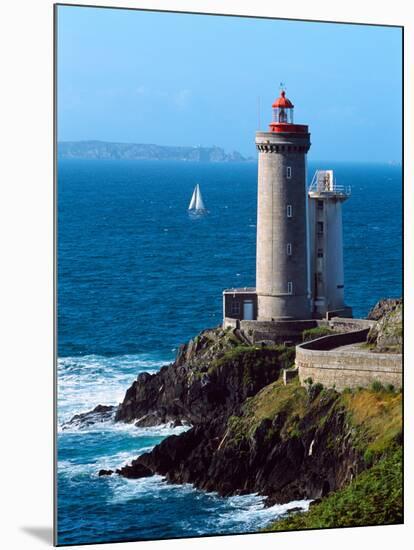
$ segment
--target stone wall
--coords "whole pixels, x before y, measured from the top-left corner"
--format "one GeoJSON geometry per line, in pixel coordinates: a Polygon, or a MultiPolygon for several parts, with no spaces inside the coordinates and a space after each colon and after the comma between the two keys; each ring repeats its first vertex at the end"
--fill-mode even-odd
{"type": "Polygon", "coordinates": [[[332,350],[341,346],[365,342],[370,328],[364,328],[359,330],[355,330],[351,332],[345,332],[321,337],[304,343],[300,345],[301,349],[321,351],[322,350],[332,350]]]}
{"type": "Polygon", "coordinates": [[[296,347],[296,366],[299,371],[299,378],[302,385],[310,377],[314,383],[320,383],[327,387],[334,387],[340,391],[347,387],[354,388],[361,386],[368,387],[375,381],[380,381],[383,385],[391,384],[397,388],[402,386],[402,354],[378,353],[355,349],[343,350],[336,347],[360,341],[367,329],[352,333],[329,336],[305,343],[296,347]]]}
{"type": "Polygon", "coordinates": [[[223,321],[223,325],[222,325],[224,329],[229,328],[235,329],[239,328],[240,324],[240,320],[235,318],[225,317],[223,321]]]}
{"type": "MultiPolygon", "coordinates": [[[[364,319],[359,319],[335,317],[330,320],[323,319],[290,320],[268,321],[259,321],[255,320],[251,321],[242,321],[244,330],[248,330],[262,332],[271,333],[275,335],[279,332],[293,331],[298,332],[318,326],[324,326],[341,333],[345,333],[370,328],[375,325],[375,321],[364,319]]],[[[231,327],[234,328],[239,327],[240,323],[238,323],[239,319],[235,317],[230,317],[225,315],[223,321],[223,328],[231,327]]]]}
{"type": "Polygon", "coordinates": [[[271,341],[277,343],[284,343],[288,341],[295,343],[302,341],[302,332],[306,329],[313,328],[317,326],[316,320],[280,321],[254,321],[242,320],[240,323],[240,329],[246,334],[248,338],[254,342],[267,341],[271,341]]]}
{"type": "Polygon", "coordinates": [[[366,319],[358,319],[339,317],[332,317],[326,325],[338,332],[346,332],[355,331],[363,329],[368,328],[368,329],[375,325],[375,321],[366,319]]]}

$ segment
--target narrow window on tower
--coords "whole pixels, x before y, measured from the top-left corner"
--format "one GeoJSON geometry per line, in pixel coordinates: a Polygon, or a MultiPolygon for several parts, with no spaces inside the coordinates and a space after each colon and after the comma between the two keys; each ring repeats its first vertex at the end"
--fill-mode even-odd
{"type": "Polygon", "coordinates": [[[318,248],[317,253],[317,257],[319,258],[323,258],[324,254],[323,255],[323,250],[324,249],[318,248]]]}
{"type": "Polygon", "coordinates": [[[287,293],[290,295],[294,294],[293,293],[293,284],[292,282],[288,282],[287,286],[288,288],[287,293]]]}
{"type": "Polygon", "coordinates": [[[317,232],[318,236],[322,237],[324,232],[324,226],[323,222],[317,222],[317,232]]]}
{"type": "Polygon", "coordinates": [[[291,179],[292,174],[292,170],[290,166],[287,166],[286,169],[286,175],[287,179],[291,179]]]}
{"type": "Polygon", "coordinates": [[[292,255],[292,245],[291,243],[287,243],[287,254],[288,256],[292,255]]]}
{"type": "Polygon", "coordinates": [[[288,218],[292,218],[292,205],[287,205],[287,216],[288,218]]]}

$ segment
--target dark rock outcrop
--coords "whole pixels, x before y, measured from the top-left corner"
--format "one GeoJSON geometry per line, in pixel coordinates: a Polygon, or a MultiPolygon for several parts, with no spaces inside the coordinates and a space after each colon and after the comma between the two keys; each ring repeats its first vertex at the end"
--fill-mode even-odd
{"type": "Polygon", "coordinates": [[[119,405],[116,415],[116,421],[133,422],[138,426],[150,426],[170,422],[196,425],[235,412],[245,399],[256,394],[260,389],[277,379],[282,368],[290,366],[294,360],[294,350],[282,346],[267,348],[246,346],[232,331],[224,331],[220,328],[205,331],[180,349],[177,359],[174,364],[163,367],[157,374],[142,373],[127,391],[123,402],[119,405]]]}
{"type": "Polygon", "coordinates": [[[361,454],[353,445],[352,428],[348,423],[346,414],[339,402],[339,394],[333,391],[324,392],[311,403],[305,389],[299,387],[289,396],[291,388],[284,387],[280,382],[271,385],[272,391],[263,390],[264,394],[247,402],[239,417],[217,418],[204,425],[197,425],[185,433],[167,438],[150,452],[141,456],[118,473],[131,477],[131,472],[144,466],[157,473],[165,476],[168,481],[174,483],[191,483],[205,491],[215,491],[224,496],[233,494],[258,493],[268,496],[268,504],[281,503],[304,498],[319,498],[349,482],[365,466],[361,454]],[[276,412],[260,419],[260,408],[268,409],[267,399],[276,399],[273,405],[276,412]],[[297,407],[298,413],[292,412],[292,407],[297,407]]]}
{"type": "MultiPolygon", "coordinates": [[[[235,331],[218,329],[205,331],[181,348],[174,364],[164,367],[155,375],[141,374],[127,392],[116,413],[116,420],[144,426],[167,422],[190,424],[191,428],[181,434],[168,437],[150,451],[138,457],[130,464],[115,471],[118,475],[136,479],[160,473],[169,483],[188,483],[207,491],[215,491],[224,496],[236,494],[257,493],[267,496],[268,505],[302,499],[320,499],[346,485],[371,464],[378,451],[378,439],[382,448],[398,443],[401,432],[401,394],[388,393],[380,394],[372,390],[339,393],[319,385],[302,388],[296,378],[284,386],[280,376],[281,369],[290,367],[294,360],[294,349],[283,346],[249,346],[235,331]]],[[[394,307],[382,306],[382,316],[376,324],[377,329],[391,320],[392,327],[401,320],[401,303],[394,307]]],[[[376,342],[381,341],[381,332],[377,332],[376,342]]]]}
{"type": "Polygon", "coordinates": [[[188,431],[166,438],[150,452],[140,456],[130,464],[116,471],[119,475],[138,478],[155,473],[162,475],[171,483],[191,483],[205,491],[216,491],[222,495],[259,493],[267,496],[269,504],[276,502],[282,503],[301,498],[319,498],[345,484],[365,466],[362,457],[354,445],[352,431],[338,393],[332,390],[307,391],[295,381],[285,386],[280,378],[281,368],[292,366],[294,350],[283,346],[259,347],[243,345],[234,332],[217,330],[204,332],[181,349],[176,362],[154,375],[142,374],[128,391],[117,412],[117,419],[141,423],[178,420],[192,424],[188,431]]]}
{"type": "Polygon", "coordinates": [[[131,464],[116,470],[116,473],[121,475],[126,478],[135,479],[152,476],[154,472],[143,464],[138,460],[134,460],[131,464]]]}
{"type": "Polygon", "coordinates": [[[114,419],[116,410],[116,406],[109,406],[98,404],[93,410],[78,414],[74,415],[70,420],[62,425],[63,430],[76,428],[80,429],[87,428],[95,424],[109,421],[114,419]]]}

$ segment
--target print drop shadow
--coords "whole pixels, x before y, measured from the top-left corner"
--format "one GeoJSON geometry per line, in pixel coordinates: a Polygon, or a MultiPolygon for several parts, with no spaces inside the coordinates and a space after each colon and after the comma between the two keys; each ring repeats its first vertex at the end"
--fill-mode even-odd
{"type": "Polygon", "coordinates": [[[47,527],[25,526],[20,528],[22,531],[48,544],[49,545],[53,545],[53,531],[52,527],[47,527]]]}

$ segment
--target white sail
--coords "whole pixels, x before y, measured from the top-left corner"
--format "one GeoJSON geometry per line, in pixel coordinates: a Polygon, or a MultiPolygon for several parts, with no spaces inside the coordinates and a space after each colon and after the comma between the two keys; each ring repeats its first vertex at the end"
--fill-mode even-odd
{"type": "Polygon", "coordinates": [[[197,184],[194,189],[189,206],[188,210],[192,213],[195,214],[203,214],[207,212],[205,208],[204,202],[202,197],[201,192],[199,185],[200,184],[197,184]]]}
{"type": "Polygon", "coordinates": [[[198,185],[197,185],[194,190],[192,195],[190,203],[188,209],[191,210],[195,209],[196,208],[197,194],[198,185]]]}
{"type": "Polygon", "coordinates": [[[196,204],[195,206],[196,210],[205,210],[205,207],[201,193],[201,191],[198,184],[197,185],[197,189],[196,204]]]}

